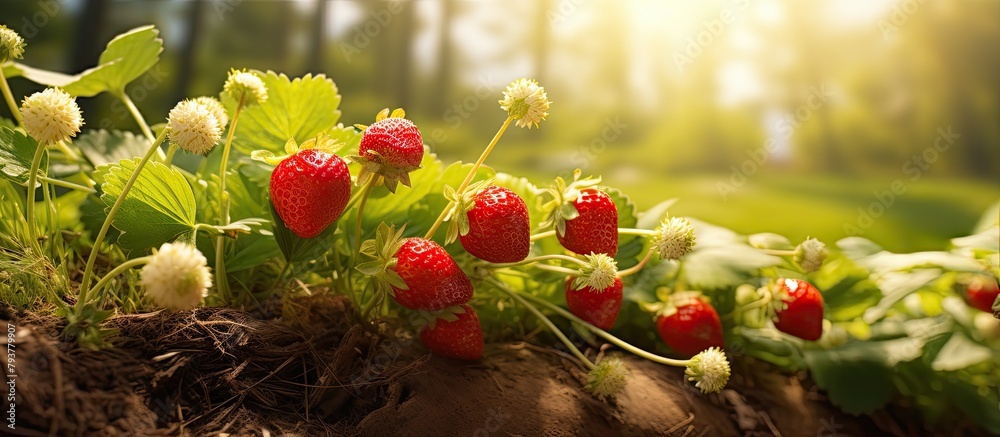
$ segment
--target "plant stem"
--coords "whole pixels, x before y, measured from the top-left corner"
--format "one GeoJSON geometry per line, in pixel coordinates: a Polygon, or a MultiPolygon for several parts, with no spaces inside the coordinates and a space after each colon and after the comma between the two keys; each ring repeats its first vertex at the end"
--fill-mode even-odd
{"type": "MultiPolygon", "coordinates": [[[[489,144],[484,150],[462,183],[456,191],[460,197],[463,192],[468,186],[481,166],[495,146],[500,138],[513,120],[512,116],[508,116],[489,144]]],[[[431,239],[444,220],[448,212],[452,206],[451,202],[443,210],[435,222],[424,237],[426,239],[431,239]]]]}
{"type": "Polygon", "coordinates": [[[35,220],[35,195],[39,169],[43,157],[46,151],[46,147],[42,144],[38,144],[32,161],[27,182],[26,211],[26,219],[28,226],[28,237],[33,247],[40,252],[40,246],[38,242],[37,224],[35,220]]]}
{"type": "Polygon", "coordinates": [[[91,290],[95,295],[99,295],[100,291],[117,276],[126,271],[136,266],[148,263],[151,260],[152,256],[147,256],[126,261],[111,271],[98,281],[91,290]]]}
{"type": "Polygon", "coordinates": [[[618,233],[621,235],[628,235],[649,236],[656,235],[656,232],[653,230],[644,229],[628,228],[618,228],[618,233]]]}
{"type": "Polygon", "coordinates": [[[680,360],[668,358],[653,354],[638,348],[583,320],[558,306],[526,293],[519,293],[512,290],[507,291],[516,293],[570,320],[582,325],[595,334],[603,338],[613,344],[636,355],[654,362],[673,366],[684,367],[690,364],[690,360],[680,360]]]}
{"type": "Polygon", "coordinates": [[[52,178],[45,176],[39,176],[38,179],[40,181],[46,183],[50,185],[82,191],[90,193],[96,193],[96,190],[93,188],[57,179],[52,178]]]}
{"type": "Polygon", "coordinates": [[[354,260],[355,266],[360,255],[362,227],[362,221],[363,213],[367,199],[368,198],[377,178],[382,177],[373,175],[364,185],[360,196],[360,203],[358,207],[355,231],[354,260]]]}
{"type": "Polygon", "coordinates": [[[75,162],[80,160],[79,156],[62,141],[58,141],[53,145],[61,152],[66,155],[68,159],[75,162]]]}
{"type": "Polygon", "coordinates": [[[632,267],[625,270],[619,271],[617,275],[619,277],[625,277],[636,273],[640,271],[648,262],[652,257],[654,253],[654,249],[650,249],[647,253],[645,257],[636,265],[632,267]]]}
{"type": "Polygon", "coordinates": [[[166,127],[153,142],[147,152],[139,162],[129,179],[125,184],[120,195],[112,206],[94,242],[93,247],[87,262],[82,281],[80,285],[80,293],[78,297],[78,305],[85,303],[89,289],[89,285],[93,272],[94,265],[105,237],[117,213],[143,168],[165,139],[169,131],[166,127]]]}
{"type": "Polygon", "coordinates": [[[575,263],[583,268],[589,265],[586,262],[570,256],[555,254],[551,254],[547,255],[543,255],[530,258],[517,262],[505,263],[489,263],[485,266],[490,269],[497,269],[520,266],[547,260],[561,260],[575,263]]]}
{"type": "Polygon", "coordinates": [[[571,353],[581,361],[586,366],[588,370],[593,370],[598,367],[589,359],[556,327],[554,323],[533,305],[525,300],[515,292],[501,282],[492,278],[488,278],[487,280],[513,298],[526,308],[542,322],[569,349],[571,353]]]}
{"type": "Polygon", "coordinates": [[[19,125],[23,126],[23,117],[9,87],[7,80],[1,68],[0,69],[0,87],[10,111],[19,125]]]}
{"type": "Polygon", "coordinates": [[[177,144],[171,144],[168,148],[165,159],[164,158],[164,163],[169,164],[171,164],[174,156],[179,147],[177,144]]]}
{"type": "MultiPolygon", "coordinates": [[[[125,105],[139,126],[145,137],[151,142],[155,142],[154,136],[149,126],[140,112],[128,95],[128,94],[123,91],[116,94],[125,105]]],[[[165,153],[157,147],[155,151],[160,160],[165,160],[165,153]]]]}
{"type": "Polygon", "coordinates": [[[530,241],[535,241],[550,237],[555,235],[557,231],[553,230],[549,230],[549,231],[542,232],[537,234],[534,234],[530,236],[530,241]]]}
{"type": "Polygon", "coordinates": [[[290,262],[286,262],[285,265],[270,287],[270,289],[276,288],[284,279],[293,264],[290,262]]]}
{"type": "Polygon", "coordinates": [[[577,270],[574,270],[558,266],[554,266],[545,264],[532,264],[533,267],[540,269],[554,272],[561,273],[572,276],[580,276],[581,272],[577,270]]]}
{"type": "MultiPolygon", "coordinates": [[[[239,117],[245,101],[245,95],[242,95],[230,123],[226,141],[223,148],[219,173],[220,182],[219,201],[219,219],[224,227],[230,223],[229,213],[229,201],[226,189],[227,168],[232,142],[239,117]]],[[[216,240],[216,286],[217,290],[225,302],[230,302],[233,297],[228,283],[228,279],[225,267],[225,235],[220,235],[216,240]]]]}

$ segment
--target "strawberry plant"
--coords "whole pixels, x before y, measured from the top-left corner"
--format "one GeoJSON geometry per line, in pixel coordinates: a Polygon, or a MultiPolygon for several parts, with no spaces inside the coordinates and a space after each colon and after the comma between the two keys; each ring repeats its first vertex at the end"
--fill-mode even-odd
{"type": "Polygon", "coordinates": [[[110,41],[94,67],[73,76],[21,64],[24,41],[4,27],[1,85],[14,120],[0,121],[0,295],[6,306],[52,311],[64,319],[63,338],[90,349],[112,348],[116,333],[107,322],[117,314],[215,307],[261,308],[268,300],[286,301],[303,292],[344,295],[363,328],[377,333],[388,320],[421,319],[413,329],[428,352],[454,360],[482,360],[485,340],[499,340],[512,326],[543,329],[588,372],[582,386],[600,400],[614,399],[630,381],[624,361],[603,353],[602,344],[664,365],[684,367],[685,379],[706,394],[722,391],[731,376],[730,363],[752,359],[767,362],[773,371],[807,371],[833,404],[855,415],[899,401],[915,406],[933,421],[950,421],[956,411],[990,432],[1000,432],[997,322],[988,312],[1000,312],[997,207],[988,213],[972,235],[955,239],[948,250],[907,254],[889,253],[870,240],[854,237],[838,241],[835,250],[812,238],[796,244],[775,233],[744,235],[697,220],[669,215],[672,199],[640,212],[626,194],[577,169],[571,182],[559,177],[546,187],[484,165],[510,126],[539,129],[551,110],[545,88],[530,79],[515,80],[498,97],[506,117],[475,163],[444,163],[423,142],[421,131],[401,109],[381,111],[372,125],[342,123],[338,87],[324,74],[290,78],[274,71],[232,70],[217,95],[184,100],[149,124],[124,89],[157,63],[163,47],[154,26],[129,30],[110,41]],[[76,100],[107,92],[125,104],[141,132],[88,128],[76,100]],[[29,96],[12,96],[6,80],[20,77],[48,88],[29,96]],[[183,168],[173,163],[177,153],[191,154],[199,164],[183,168]],[[64,218],[70,211],[83,211],[71,221],[64,218]]]}

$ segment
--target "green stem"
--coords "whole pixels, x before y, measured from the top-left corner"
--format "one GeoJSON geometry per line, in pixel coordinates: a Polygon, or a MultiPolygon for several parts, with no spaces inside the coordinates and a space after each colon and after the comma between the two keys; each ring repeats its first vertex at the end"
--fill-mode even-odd
{"type": "MultiPolygon", "coordinates": [[[[128,94],[123,91],[116,94],[124,104],[139,126],[144,136],[151,142],[155,142],[154,136],[149,126],[140,112],[128,95],[128,94]]],[[[155,151],[160,160],[165,160],[165,153],[157,147],[155,151]]]]}
{"type": "Polygon", "coordinates": [[[603,338],[609,342],[627,351],[651,361],[672,366],[685,367],[690,364],[690,360],[680,360],[668,358],[653,354],[638,348],[620,339],[601,329],[594,326],[566,310],[558,306],[526,293],[519,293],[512,290],[506,290],[510,293],[516,293],[570,320],[582,325],[595,334],[603,338]]]}
{"type": "Polygon", "coordinates": [[[9,87],[7,80],[0,67],[0,89],[1,89],[7,104],[18,125],[23,126],[23,117],[9,87]]]}
{"type": "Polygon", "coordinates": [[[651,236],[656,235],[656,232],[653,230],[644,229],[628,228],[618,228],[618,233],[621,235],[630,235],[647,236],[651,236]]]}
{"type": "MultiPolygon", "coordinates": [[[[227,169],[232,142],[239,117],[245,101],[245,95],[240,98],[229,128],[226,141],[224,145],[221,160],[219,174],[220,181],[219,202],[219,218],[223,226],[228,225],[230,221],[229,214],[229,201],[226,189],[227,169]]],[[[228,279],[225,267],[225,236],[219,236],[216,240],[216,287],[225,302],[230,302],[233,297],[228,283],[228,279]]]]}
{"type": "Polygon", "coordinates": [[[164,163],[169,164],[171,164],[174,156],[179,147],[177,144],[171,144],[168,148],[164,162],[164,163]]]}
{"type": "Polygon", "coordinates": [[[91,290],[95,295],[99,295],[102,289],[116,277],[122,273],[136,266],[148,263],[151,260],[152,256],[147,256],[126,261],[111,271],[98,281],[91,290]]]}
{"type": "Polygon", "coordinates": [[[576,357],[590,370],[594,370],[598,367],[589,359],[556,327],[554,323],[533,305],[525,300],[517,293],[509,289],[506,285],[499,281],[489,277],[487,280],[513,298],[526,308],[542,322],[569,349],[572,354],[576,357]]]}
{"type": "Polygon", "coordinates": [[[270,287],[272,290],[278,286],[283,281],[291,267],[292,263],[287,261],[286,264],[270,287]]]}
{"type": "Polygon", "coordinates": [[[169,131],[166,127],[152,143],[146,153],[136,167],[129,179],[123,187],[122,191],[109,211],[107,216],[94,242],[93,247],[86,265],[82,281],[80,285],[80,294],[78,297],[78,305],[82,305],[86,303],[87,295],[90,287],[89,284],[93,273],[93,269],[102,244],[111,225],[117,213],[143,168],[165,139],[169,131]]]}
{"type": "Polygon", "coordinates": [[[571,276],[580,276],[581,272],[577,270],[574,270],[562,267],[549,265],[545,264],[532,264],[532,266],[539,269],[544,270],[565,274],[571,276]]]}
{"type": "Polygon", "coordinates": [[[29,171],[29,175],[27,183],[26,210],[26,220],[28,224],[28,236],[31,243],[36,249],[40,249],[38,241],[37,223],[35,221],[35,195],[39,169],[43,157],[46,151],[46,147],[42,144],[38,144],[29,171]]]}
{"type": "Polygon", "coordinates": [[[52,178],[45,176],[39,176],[38,180],[42,182],[50,185],[82,191],[90,193],[96,193],[96,189],[61,180],[52,178]]]}
{"type": "Polygon", "coordinates": [[[485,266],[490,269],[497,269],[521,266],[542,261],[551,260],[559,260],[571,262],[583,267],[589,266],[587,263],[577,258],[564,255],[554,254],[547,255],[543,255],[529,258],[518,262],[504,263],[489,263],[485,266]]]}
{"type": "Polygon", "coordinates": [[[549,231],[542,232],[537,234],[534,234],[530,236],[530,241],[535,241],[550,237],[555,235],[557,231],[553,230],[549,230],[549,231]]]}
{"type": "MultiPolygon", "coordinates": [[[[497,143],[500,138],[513,120],[515,120],[509,115],[491,141],[481,154],[479,158],[459,187],[456,191],[460,196],[471,182],[475,175],[497,143]]],[[[443,210],[424,238],[431,239],[444,220],[452,206],[451,202],[443,210]]]]}
{"type": "Polygon", "coordinates": [[[356,266],[360,254],[362,231],[362,221],[363,213],[367,199],[368,198],[377,178],[382,176],[373,176],[368,179],[363,188],[357,213],[355,232],[354,262],[356,266]]]}
{"type": "Polygon", "coordinates": [[[642,269],[648,262],[652,257],[654,253],[654,249],[650,249],[647,253],[645,257],[636,265],[628,269],[624,270],[618,272],[617,277],[625,277],[636,273],[642,269]]]}
{"type": "Polygon", "coordinates": [[[67,159],[76,162],[80,160],[79,156],[70,148],[62,141],[59,141],[54,144],[57,149],[65,155],[67,159]]]}

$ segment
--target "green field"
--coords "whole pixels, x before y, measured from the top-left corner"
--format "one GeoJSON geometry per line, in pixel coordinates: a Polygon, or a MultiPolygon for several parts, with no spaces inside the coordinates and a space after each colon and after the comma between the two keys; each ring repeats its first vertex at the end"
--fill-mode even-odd
{"type": "Polygon", "coordinates": [[[944,249],[951,238],[968,235],[986,209],[1000,198],[1000,185],[982,181],[926,178],[915,181],[903,178],[903,193],[879,200],[874,193],[889,192],[893,180],[875,181],[838,177],[758,175],[752,177],[741,187],[724,198],[717,187],[717,181],[726,181],[727,175],[704,175],[644,181],[640,184],[619,183],[611,178],[604,181],[625,191],[642,210],[665,199],[677,197],[678,201],[671,210],[673,214],[690,217],[731,228],[742,233],[773,232],[788,236],[794,242],[813,236],[829,244],[849,235],[844,226],[853,226],[864,232],[858,235],[869,238],[891,251],[900,252],[944,249]],[[858,209],[872,210],[877,216],[868,222],[858,209]]]}

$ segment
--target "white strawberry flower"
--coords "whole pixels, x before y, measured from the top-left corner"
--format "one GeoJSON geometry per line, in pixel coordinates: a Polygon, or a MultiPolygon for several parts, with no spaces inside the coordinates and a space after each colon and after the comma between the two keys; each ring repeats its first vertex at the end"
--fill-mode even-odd
{"type": "Polygon", "coordinates": [[[233,99],[238,102],[242,99],[244,107],[265,102],[268,97],[266,87],[260,77],[251,72],[232,69],[224,85],[223,92],[233,99]]]}
{"type": "Polygon", "coordinates": [[[587,265],[581,268],[581,276],[576,278],[573,284],[574,289],[580,289],[584,287],[590,287],[595,290],[602,290],[611,286],[614,282],[618,273],[617,264],[615,260],[606,254],[596,254],[584,255],[587,260],[587,265]]]}
{"type": "Polygon", "coordinates": [[[605,357],[597,366],[587,374],[587,381],[585,388],[601,401],[614,396],[624,390],[627,384],[629,372],[624,363],[618,357],[605,357]]]}
{"type": "Polygon", "coordinates": [[[11,60],[21,58],[26,44],[24,40],[18,33],[4,25],[0,25],[0,63],[4,63],[11,60]]]}
{"type": "Polygon", "coordinates": [[[712,347],[701,352],[691,359],[685,371],[689,381],[695,382],[695,386],[700,389],[703,393],[712,393],[721,391],[727,383],[731,372],[729,364],[724,352],[716,347],[712,347]]]}
{"type": "Polygon", "coordinates": [[[222,127],[220,122],[214,114],[212,109],[194,100],[186,100],[177,104],[170,112],[168,116],[168,123],[170,142],[190,152],[204,155],[208,154],[221,139],[222,133],[222,127]]]}
{"type": "Polygon", "coordinates": [[[808,238],[797,247],[794,254],[794,262],[803,268],[807,273],[817,271],[822,265],[828,254],[825,248],[825,244],[814,238],[808,238]]]}
{"type": "Polygon", "coordinates": [[[661,259],[678,259],[691,251],[696,243],[694,233],[694,229],[690,221],[684,218],[673,217],[662,221],[655,231],[652,244],[657,251],[661,259]]]}
{"type": "Polygon", "coordinates": [[[207,294],[209,288],[212,284],[212,276],[209,270],[205,256],[193,246],[185,243],[164,243],[159,250],[154,252],[149,261],[142,269],[140,282],[150,298],[156,305],[171,309],[182,310],[195,308],[207,294]]]}
{"type": "Polygon", "coordinates": [[[26,132],[41,144],[46,145],[68,140],[79,132],[83,122],[82,113],[74,98],[63,90],[56,88],[48,88],[40,92],[36,92],[22,100],[21,111],[26,132]]]}
{"type": "Polygon", "coordinates": [[[503,93],[504,99],[499,101],[500,107],[514,119],[517,126],[529,128],[533,126],[537,128],[539,123],[547,118],[550,103],[543,87],[539,86],[536,81],[523,78],[511,82],[503,93]]]}

